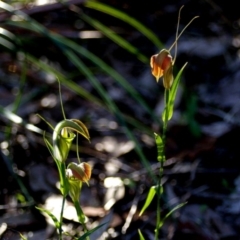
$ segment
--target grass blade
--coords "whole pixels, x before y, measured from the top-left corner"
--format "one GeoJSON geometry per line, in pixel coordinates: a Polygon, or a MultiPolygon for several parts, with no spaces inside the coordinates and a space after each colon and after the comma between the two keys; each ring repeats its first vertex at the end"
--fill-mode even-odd
{"type": "Polygon", "coordinates": [[[114,8],[99,2],[88,0],[85,4],[86,7],[90,8],[103,12],[121,20],[127,23],[132,26],[148,38],[154,45],[160,49],[163,48],[163,45],[156,35],[150,30],[138,21],[125,13],[118,10],[114,8]]]}
{"type": "MultiPolygon", "coordinates": [[[[170,120],[172,118],[173,114],[174,104],[176,96],[177,91],[181,77],[183,71],[187,64],[186,62],[182,68],[181,68],[176,77],[174,80],[173,84],[170,90],[169,99],[167,105],[168,103],[168,120],[170,120]]],[[[165,119],[166,111],[166,107],[165,110],[163,112],[162,116],[163,122],[165,119]]]]}
{"type": "Polygon", "coordinates": [[[98,229],[102,227],[102,226],[106,224],[107,223],[102,223],[104,224],[101,224],[96,227],[92,229],[87,231],[85,234],[78,238],[78,240],[84,240],[94,232],[98,229]]]}
{"type": "Polygon", "coordinates": [[[100,31],[106,36],[121,47],[125,49],[136,56],[138,59],[144,63],[148,63],[149,61],[149,59],[145,56],[139,52],[139,49],[135,47],[113,31],[111,29],[104,25],[100,22],[91,17],[88,17],[86,14],[82,13],[79,16],[86,22],[90,25],[91,25],[95,28],[100,31]]]}
{"type": "Polygon", "coordinates": [[[56,217],[48,210],[38,207],[35,208],[42,212],[47,214],[53,221],[55,225],[56,228],[58,229],[60,225],[60,223],[56,217]]]}
{"type": "Polygon", "coordinates": [[[152,186],[149,190],[149,192],[143,207],[142,208],[139,214],[140,217],[151,203],[156,193],[157,188],[156,186],[152,186]]]}
{"type": "Polygon", "coordinates": [[[145,240],[144,236],[142,235],[144,234],[142,234],[140,229],[138,229],[139,237],[140,240],[145,240]]]}

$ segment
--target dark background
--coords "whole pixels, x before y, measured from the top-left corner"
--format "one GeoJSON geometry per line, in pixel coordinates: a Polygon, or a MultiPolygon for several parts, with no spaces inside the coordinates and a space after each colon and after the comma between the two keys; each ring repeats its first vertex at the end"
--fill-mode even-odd
{"type": "MultiPolygon", "coordinates": [[[[240,15],[237,1],[211,1],[207,0],[171,1],[149,1],[101,1],[128,14],[139,21],[155,33],[167,49],[171,46],[175,38],[179,8],[184,5],[179,26],[180,32],[194,16],[199,16],[187,29],[178,41],[178,52],[174,70],[174,75],[188,61],[179,89],[173,118],[169,124],[167,135],[166,154],[167,159],[164,175],[164,193],[162,203],[162,216],[178,204],[187,201],[186,205],[175,212],[165,222],[161,231],[161,239],[240,239],[240,180],[239,176],[240,164],[239,126],[240,112],[240,63],[239,59],[240,35],[240,15]]],[[[1,108],[0,129],[1,152],[0,159],[0,219],[1,239],[19,239],[19,233],[23,233],[30,239],[57,239],[54,229],[45,217],[34,208],[40,205],[53,211],[53,205],[58,211],[61,205],[59,191],[56,186],[58,179],[57,169],[44,143],[42,135],[28,130],[21,124],[10,120],[4,113],[3,108],[13,112],[13,104],[21,92],[22,96],[15,113],[26,121],[51,134],[51,130],[46,123],[34,114],[38,113],[53,125],[62,119],[58,84],[51,75],[29,63],[25,67],[22,63],[21,53],[29,53],[63,73],[89,93],[101,99],[98,92],[87,79],[61,51],[61,46],[57,46],[46,36],[8,25],[10,15],[1,10],[0,15],[1,27],[8,30],[17,36],[14,50],[10,50],[0,41],[0,104],[1,108]],[[21,86],[21,75],[25,70],[26,80],[21,86]]],[[[156,213],[155,200],[142,217],[137,216],[153,183],[133,145],[124,131],[124,127],[117,116],[103,106],[88,100],[78,95],[63,84],[62,89],[63,104],[67,117],[79,119],[87,125],[91,138],[91,143],[81,139],[79,152],[82,160],[91,163],[93,169],[90,187],[84,186],[80,202],[89,220],[88,225],[90,229],[96,224],[107,222],[91,239],[98,239],[101,235],[108,239],[138,239],[137,229],[141,229],[146,239],[153,239],[156,213]],[[134,204],[138,206],[127,227],[126,222],[131,208],[134,204]],[[106,178],[112,182],[120,180],[121,184],[114,188],[106,185],[106,178]],[[114,203],[109,211],[105,205],[109,199],[114,203]]],[[[151,73],[149,64],[142,63],[137,58],[106,37],[81,39],[78,33],[94,29],[83,21],[67,6],[43,8],[32,3],[26,4],[16,5],[48,29],[76,42],[98,56],[122,75],[144,99],[160,120],[163,106],[163,88],[161,80],[157,84],[151,73]]],[[[122,113],[140,122],[141,126],[128,124],[129,129],[139,141],[141,148],[153,171],[157,174],[158,164],[153,132],[161,133],[161,123],[154,120],[138,102],[109,76],[87,59],[82,58],[122,113]]],[[[143,35],[127,23],[106,14],[85,7],[82,1],[76,1],[75,4],[85,13],[111,28],[149,58],[160,50],[143,35]]],[[[68,210],[64,219],[66,230],[74,235],[82,230],[73,218],[72,213],[68,210]]],[[[76,155],[73,150],[70,154],[70,160],[76,161],[76,155]]]]}

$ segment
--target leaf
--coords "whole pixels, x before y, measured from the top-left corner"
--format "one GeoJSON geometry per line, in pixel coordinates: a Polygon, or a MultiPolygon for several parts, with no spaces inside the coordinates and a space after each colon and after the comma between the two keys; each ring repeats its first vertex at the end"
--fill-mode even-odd
{"type": "Polygon", "coordinates": [[[78,240],[84,240],[94,232],[98,229],[102,227],[102,226],[106,224],[107,223],[104,223],[86,232],[85,234],[78,238],[78,240]]]}
{"type": "Polygon", "coordinates": [[[110,15],[123,21],[127,23],[132,26],[139,31],[149,39],[153,44],[159,48],[163,48],[163,45],[157,36],[150,30],[145,26],[135,19],[131,17],[125,13],[118,10],[114,8],[99,2],[89,0],[85,2],[85,6],[105,13],[110,15]]]}
{"type": "Polygon", "coordinates": [[[165,161],[164,150],[164,144],[162,139],[158,134],[154,133],[155,137],[155,139],[157,147],[157,158],[159,162],[164,161],[165,161]]]}
{"type": "Polygon", "coordinates": [[[52,157],[54,157],[53,154],[53,147],[47,138],[46,139],[45,133],[44,131],[43,138],[43,139],[50,153],[51,153],[52,157]]]}
{"type": "MultiPolygon", "coordinates": [[[[141,160],[144,166],[147,170],[152,179],[156,180],[155,174],[152,174],[149,163],[144,155],[139,143],[131,131],[128,127],[126,123],[126,118],[118,108],[118,107],[110,97],[109,97],[104,88],[86,64],[83,63],[81,55],[88,59],[101,69],[107,74],[115,79],[117,83],[121,85],[129,94],[131,96],[153,117],[156,122],[160,123],[159,119],[138,92],[122,75],[107,64],[99,57],[90,52],[83,46],[48,30],[36,21],[32,19],[25,14],[20,11],[15,12],[12,7],[5,4],[4,7],[5,10],[17,15],[19,18],[25,21],[9,21],[6,23],[21,28],[26,28],[35,32],[37,32],[53,41],[63,52],[69,59],[79,70],[91,83],[96,89],[101,97],[105,103],[110,112],[114,113],[118,121],[122,124],[126,134],[136,145],[135,149],[141,160]]],[[[68,84],[74,91],[80,92],[89,98],[93,99],[95,102],[99,103],[98,99],[91,95],[87,95],[86,91],[80,88],[73,82],[68,83],[64,76],[60,75],[56,70],[51,69],[55,76],[58,76],[61,82],[65,81],[64,85],[68,84]]],[[[127,20],[132,20],[130,25],[135,25],[137,30],[137,28],[141,29],[143,25],[131,18],[127,20]]],[[[41,62],[39,64],[41,68],[44,66],[44,69],[51,70],[41,62]]],[[[31,60],[36,64],[38,64],[37,60],[31,56],[31,60]]],[[[147,28],[145,28],[145,32],[149,32],[147,28]]],[[[155,38],[158,42],[158,39],[155,34],[155,38]]],[[[133,124],[137,121],[131,121],[133,124]]],[[[125,22],[126,20],[124,17],[123,19],[125,22]]]]}
{"type": "Polygon", "coordinates": [[[140,240],[145,240],[144,236],[142,234],[140,229],[138,229],[139,237],[140,240]]]}
{"type": "Polygon", "coordinates": [[[60,227],[60,223],[56,217],[49,211],[45,209],[39,207],[35,207],[40,211],[46,213],[53,221],[54,223],[56,228],[58,229],[60,227]]]}
{"type": "Polygon", "coordinates": [[[23,235],[20,233],[19,234],[21,239],[23,240],[27,240],[27,238],[23,235]]]}
{"type": "MultiPolygon", "coordinates": [[[[159,186],[152,186],[150,189],[144,205],[141,210],[139,214],[139,216],[141,216],[149,205],[150,205],[157,191],[157,187],[159,186]]],[[[162,189],[161,192],[159,193],[162,193],[162,189]]]]}
{"type": "Polygon", "coordinates": [[[144,55],[140,53],[139,49],[134,46],[130,43],[120,36],[116,34],[116,33],[106,26],[102,24],[102,23],[91,17],[90,17],[82,12],[79,15],[80,17],[89,24],[100,31],[107,37],[117,44],[131,53],[136,55],[139,60],[146,64],[147,63],[149,62],[149,59],[144,55]]]}
{"type": "MultiPolygon", "coordinates": [[[[141,96],[122,75],[115,70],[103,61],[102,59],[90,52],[85,48],[78,44],[55,33],[50,32],[41,25],[29,18],[29,22],[9,22],[9,24],[14,26],[28,29],[33,31],[37,31],[38,33],[43,34],[51,39],[57,45],[62,48],[66,55],[80,70],[93,84],[97,91],[100,91],[98,86],[92,81],[98,81],[90,76],[93,75],[87,67],[87,66],[80,63],[80,59],[78,59],[68,50],[70,49],[85,57],[91,61],[95,64],[106,73],[115,79],[132,97],[136,99],[136,101],[140,103],[145,110],[153,117],[155,121],[159,122],[159,120],[156,116],[152,110],[141,96]]],[[[86,91],[78,86],[72,82],[65,81],[64,84],[67,85],[71,84],[71,86],[74,84],[74,87],[71,87],[74,91],[78,90],[78,92],[81,91],[81,94],[84,94],[84,98],[87,95],[87,97],[93,99],[97,103],[99,102],[95,97],[86,93],[86,91]]],[[[44,67],[44,69],[49,69],[49,67],[45,65],[41,61],[41,67],[44,67]]],[[[31,60],[34,60],[34,63],[39,65],[39,64],[31,55],[31,60]]],[[[55,72],[54,75],[58,75],[60,74],[55,72]]],[[[61,81],[65,80],[64,77],[61,81]]],[[[102,93],[99,94],[102,95],[102,93]]]]}
{"type": "Polygon", "coordinates": [[[165,121],[166,114],[168,114],[168,119],[166,120],[170,120],[172,118],[174,109],[174,103],[176,96],[177,91],[179,84],[182,73],[187,64],[186,62],[182,68],[181,68],[176,77],[174,80],[172,87],[171,87],[167,103],[165,104],[167,104],[163,112],[162,117],[163,121],[165,121]]]}
{"type": "MultiPolygon", "coordinates": [[[[1,45],[10,50],[13,51],[15,50],[16,52],[15,47],[15,45],[11,42],[4,38],[0,36],[0,45],[1,45]]],[[[0,30],[1,32],[1,27],[0,30]]]]}
{"type": "Polygon", "coordinates": [[[29,54],[28,53],[27,58],[28,60],[35,65],[40,68],[44,71],[51,74],[52,75],[59,79],[59,80],[62,84],[70,89],[74,92],[86,99],[99,105],[103,105],[100,99],[94,96],[80,86],[76,83],[71,80],[66,76],[49,65],[42,61],[36,58],[29,54]]]}
{"type": "Polygon", "coordinates": [[[159,224],[158,227],[159,228],[161,228],[164,223],[164,222],[173,212],[182,207],[186,204],[188,203],[186,202],[182,203],[179,204],[175,207],[169,211],[159,224]]]}

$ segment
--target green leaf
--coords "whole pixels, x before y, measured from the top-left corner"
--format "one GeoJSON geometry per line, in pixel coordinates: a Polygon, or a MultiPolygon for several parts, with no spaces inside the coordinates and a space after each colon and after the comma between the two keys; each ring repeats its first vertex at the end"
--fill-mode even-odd
{"type": "Polygon", "coordinates": [[[59,79],[59,80],[62,84],[76,93],[80,96],[90,101],[90,102],[94,102],[95,104],[102,105],[102,103],[100,99],[94,96],[88,92],[83,88],[79,85],[71,80],[66,76],[49,65],[42,61],[36,58],[29,54],[27,56],[28,61],[35,65],[44,71],[51,74],[52,75],[59,79]]]}
{"type": "Polygon", "coordinates": [[[170,90],[168,99],[166,103],[167,104],[163,112],[162,117],[163,121],[165,121],[166,115],[167,113],[168,115],[168,119],[166,120],[170,120],[172,118],[174,109],[174,104],[176,96],[177,91],[179,84],[182,73],[187,64],[186,62],[182,68],[181,68],[176,77],[174,80],[173,84],[170,90]]]}
{"type": "MultiPolygon", "coordinates": [[[[156,178],[154,174],[152,174],[149,163],[143,153],[138,141],[132,133],[128,127],[126,123],[126,118],[119,110],[117,106],[108,95],[103,87],[96,78],[87,65],[83,63],[82,59],[79,55],[83,56],[93,62],[103,70],[107,74],[115,79],[132,97],[136,99],[139,104],[154,118],[156,122],[159,122],[159,118],[154,114],[151,108],[147,105],[145,101],[137,91],[121,74],[106,64],[103,60],[87,50],[86,48],[74,42],[55,33],[49,31],[40,24],[26,15],[20,11],[15,12],[11,5],[8,10],[5,6],[5,10],[9,11],[14,14],[17,14],[23,21],[16,22],[10,21],[7,23],[17,27],[30,29],[31,30],[37,32],[50,39],[58,46],[59,46],[64,53],[75,66],[79,69],[82,74],[86,76],[96,89],[104,101],[109,110],[116,115],[118,121],[122,124],[126,134],[136,145],[135,149],[141,160],[148,172],[151,177],[156,181],[156,178]]],[[[82,89],[81,89],[72,82],[71,83],[71,88],[75,91],[77,90],[89,98],[90,96],[82,89]]],[[[57,75],[61,82],[65,81],[65,85],[69,83],[64,77],[59,76],[59,75],[55,69],[54,74],[56,77],[57,75]]],[[[33,61],[37,64],[37,60],[31,57],[31,61],[33,61]]],[[[42,63],[41,64],[44,68],[49,70],[49,68],[42,63]]],[[[91,97],[96,102],[98,103],[97,99],[91,95],[91,97]]],[[[137,25],[136,19],[133,23],[137,25]]],[[[130,122],[134,123],[133,121],[130,122]]]]}
{"type": "Polygon", "coordinates": [[[106,224],[107,223],[104,223],[86,232],[85,234],[78,238],[78,240],[84,240],[94,232],[98,229],[102,227],[102,226],[106,224]]]}
{"type": "Polygon", "coordinates": [[[165,161],[164,150],[164,144],[162,139],[158,134],[154,133],[155,137],[155,141],[157,146],[157,158],[159,162],[164,161],[165,161]]]}
{"type": "MultiPolygon", "coordinates": [[[[151,203],[157,191],[157,187],[159,186],[152,186],[149,191],[147,198],[144,205],[141,210],[139,215],[140,217],[151,203]]],[[[160,194],[162,193],[162,189],[161,188],[160,194]]]]}
{"type": "Polygon", "coordinates": [[[149,59],[144,55],[140,53],[139,49],[134,46],[130,43],[120,36],[116,34],[116,33],[106,26],[104,25],[100,22],[93,18],[88,16],[82,12],[79,14],[79,18],[80,17],[89,24],[100,31],[107,37],[117,44],[131,53],[136,55],[138,59],[144,63],[148,63],[149,61],[149,59]]]}
{"type": "MultiPolygon", "coordinates": [[[[85,57],[91,61],[97,66],[101,69],[107,74],[115,79],[117,83],[121,85],[132,97],[136,99],[149,114],[159,123],[159,120],[154,113],[141,96],[122,75],[115,70],[107,64],[100,58],[89,51],[85,48],[78,44],[74,42],[55,33],[49,31],[41,25],[29,18],[29,22],[9,22],[9,24],[14,26],[28,29],[40,33],[38,34],[43,34],[51,39],[56,44],[62,48],[66,55],[81,71],[93,84],[97,91],[100,91],[98,86],[93,82],[94,78],[90,76],[90,71],[87,66],[80,62],[80,57],[79,59],[72,53],[68,50],[70,49],[85,57]]],[[[75,85],[70,88],[74,91],[81,91],[81,95],[87,96],[87,97],[92,99],[96,103],[100,102],[95,96],[89,95],[86,91],[70,81],[64,81],[64,85],[75,85]]],[[[35,64],[39,65],[41,64],[40,68],[44,67],[44,69],[49,69],[49,66],[47,66],[42,62],[38,63],[31,55],[30,58],[35,64]]],[[[58,76],[61,81],[66,80],[59,77],[62,76],[54,70],[54,75],[60,75],[58,76]]],[[[99,94],[102,95],[102,93],[99,94]]]]}
{"type": "MultiPolygon", "coordinates": [[[[79,201],[80,192],[81,192],[82,183],[81,181],[69,178],[68,180],[69,186],[69,194],[73,202],[79,201]]],[[[85,217],[83,214],[83,219],[85,219],[85,217]]]]}
{"type": "Polygon", "coordinates": [[[86,217],[83,211],[82,210],[82,209],[79,203],[79,200],[76,200],[72,203],[74,203],[75,209],[76,210],[79,221],[84,227],[85,231],[87,229],[85,225],[85,219],[86,217]]]}
{"type": "Polygon", "coordinates": [[[161,221],[158,226],[158,229],[161,228],[164,223],[164,222],[173,212],[182,207],[186,204],[188,203],[186,202],[182,203],[179,204],[168,212],[166,215],[161,221]]]}
{"type": "Polygon", "coordinates": [[[161,49],[162,47],[163,49],[163,45],[157,36],[150,30],[138,21],[125,13],[118,10],[114,8],[99,2],[89,0],[85,2],[85,6],[105,13],[110,15],[123,21],[127,23],[132,26],[144,35],[157,47],[161,49]]]}
{"type": "Polygon", "coordinates": [[[144,236],[142,235],[144,234],[142,234],[140,229],[138,229],[139,237],[140,240],[145,240],[144,236]]]}
{"type": "Polygon", "coordinates": [[[42,212],[47,214],[53,221],[55,225],[56,228],[58,229],[60,225],[60,223],[56,217],[49,211],[45,209],[38,207],[36,207],[38,210],[42,212]]]}
{"type": "Polygon", "coordinates": [[[43,135],[43,139],[51,155],[53,159],[57,162],[57,159],[54,157],[53,152],[53,147],[51,143],[49,141],[45,135],[45,132],[43,135]]]}
{"type": "Polygon", "coordinates": [[[19,234],[21,239],[23,240],[27,240],[27,238],[23,235],[20,233],[19,234]]]}

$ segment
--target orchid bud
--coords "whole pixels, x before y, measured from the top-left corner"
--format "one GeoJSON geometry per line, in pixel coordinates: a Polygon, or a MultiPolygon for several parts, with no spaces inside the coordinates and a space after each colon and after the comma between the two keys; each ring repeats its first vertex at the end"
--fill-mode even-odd
{"type": "Polygon", "coordinates": [[[170,89],[171,86],[173,82],[173,72],[172,74],[173,68],[173,61],[169,51],[165,49],[164,49],[159,52],[159,53],[152,56],[150,60],[150,64],[152,69],[152,73],[158,83],[160,77],[164,76],[163,77],[163,84],[166,89],[170,89]]]}
{"type": "Polygon", "coordinates": [[[79,164],[73,163],[73,162],[69,164],[67,168],[67,172],[66,174],[68,178],[75,178],[81,181],[82,182],[88,182],[91,176],[91,172],[92,170],[91,166],[87,163],[83,162],[79,164]]]}
{"type": "Polygon", "coordinates": [[[68,128],[62,128],[59,135],[58,136],[55,130],[54,135],[54,137],[53,137],[55,140],[53,145],[54,153],[53,151],[54,156],[58,161],[65,162],[68,156],[69,151],[71,147],[72,142],[75,137],[75,134],[71,132],[68,128]]]}
{"type": "MultiPolygon", "coordinates": [[[[82,182],[81,182],[78,180],[74,178],[68,178],[69,190],[69,192],[68,192],[73,202],[78,202],[79,200],[81,190],[82,182]]],[[[67,173],[68,175],[68,171],[67,169],[67,173]]]]}
{"type": "Polygon", "coordinates": [[[55,159],[61,162],[65,162],[66,160],[71,147],[72,142],[75,137],[75,135],[73,131],[78,133],[85,137],[85,138],[89,140],[90,136],[89,135],[88,130],[84,124],[80,121],[76,119],[72,119],[72,120],[65,119],[57,124],[57,125],[54,129],[53,135],[52,140],[53,138],[53,155],[55,159]]]}

